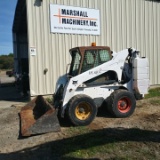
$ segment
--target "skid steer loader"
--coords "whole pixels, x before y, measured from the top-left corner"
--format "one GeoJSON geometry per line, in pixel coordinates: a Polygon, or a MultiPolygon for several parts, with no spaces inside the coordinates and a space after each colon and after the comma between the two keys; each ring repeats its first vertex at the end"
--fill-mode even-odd
{"type": "Polygon", "coordinates": [[[91,123],[94,119],[97,114],[98,107],[104,105],[109,112],[115,117],[121,118],[130,116],[134,112],[136,105],[136,100],[142,99],[148,91],[149,85],[149,66],[147,58],[143,57],[144,58],[139,57],[139,53],[136,49],[132,48],[126,49],[119,52],[118,53],[111,51],[109,47],[101,46],[96,46],[94,43],[92,46],[84,47],[78,47],[70,49],[70,53],[72,58],[71,63],[67,66],[68,73],[58,79],[56,86],[56,90],[54,95],[54,99],[53,106],[49,107],[49,109],[43,109],[43,111],[37,119],[33,112],[35,109],[38,113],[41,108],[48,106],[47,103],[42,107],[40,102],[38,105],[36,105],[35,100],[33,100],[34,105],[33,104],[31,108],[29,104],[23,108],[20,114],[21,115],[22,127],[23,131],[21,135],[26,136],[33,134],[41,133],[52,131],[56,131],[60,129],[57,118],[57,112],[53,111],[53,109],[59,111],[61,117],[67,117],[73,125],[78,126],[87,125],[91,123]],[[50,120],[52,119],[54,121],[47,121],[48,126],[44,123],[42,123],[44,116],[50,120]],[[39,127],[36,132],[32,130],[36,124],[37,122],[39,127]],[[30,119],[33,120],[31,124],[28,124],[30,119]],[[35,107],[33,106],[37,106],[37,110],[35,107]],[[44,128],[42,132],[41,128],[44,128]],[[28,115],[28,110],[30,110],[28,115]]]}

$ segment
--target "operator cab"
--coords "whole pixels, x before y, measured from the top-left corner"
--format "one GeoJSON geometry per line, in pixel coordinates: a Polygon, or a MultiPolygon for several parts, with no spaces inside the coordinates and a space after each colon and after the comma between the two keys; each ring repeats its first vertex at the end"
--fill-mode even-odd
{"type": "Polygon", "coordinates": [[[111,51],[109,47],[98,46],[92,45],[94,46],[81,47],[77,47],[70,50],[70,55],[71,53],[72,59],[69,74],[69,76],[73,77],[84,72],[89,70],[102,64],[112,59],[112,56],[111,51]]]}

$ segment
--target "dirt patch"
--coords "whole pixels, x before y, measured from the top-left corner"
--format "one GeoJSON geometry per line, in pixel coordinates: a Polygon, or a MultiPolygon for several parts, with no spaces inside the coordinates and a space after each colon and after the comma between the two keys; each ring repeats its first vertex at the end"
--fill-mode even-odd
{"type": "Polygon", "coordinates": [[[114,127],[134,128],[145,129],[149,129],[157,131],[160,131],[160,107],[159,105],[153,106],[154,105],[150,105],[149,100],[142,100],[137,102],[137,107],[133,115],[127,118],[111,118],[109,114],[108,116],[107,110],[106,112],[104,108],[102,111],[101,110],[103,116],[99,115],[98,116],[96,119],[90,126],[91,129],[96,129],[114,127]],[[106,113],[106,117],[105,115],[106,113]]]}

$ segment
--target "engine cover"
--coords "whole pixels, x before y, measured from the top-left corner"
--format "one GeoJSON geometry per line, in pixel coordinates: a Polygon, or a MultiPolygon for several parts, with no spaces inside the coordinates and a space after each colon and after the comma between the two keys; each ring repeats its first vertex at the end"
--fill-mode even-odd
{"type": "Polygon", "coordinates": [[[140,94],[144,94],[143,95],[148,93],[149,83],[149,66],[148,59],[146,58],[142,58],[138,57],[134,59],[133,62],[133,89],[140,93],[140,94]]]}

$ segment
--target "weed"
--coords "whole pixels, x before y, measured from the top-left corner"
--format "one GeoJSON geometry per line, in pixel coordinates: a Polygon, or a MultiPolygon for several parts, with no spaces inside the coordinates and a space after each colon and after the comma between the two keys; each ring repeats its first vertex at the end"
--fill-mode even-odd
{"type": "Polygon", "coordinates": [[[160,97],[160,87],[156,87],[158,88],[151,89],[149,90],[149,94],[146,94],[145,96],[146,100],[148,98],[156,97],[160,97]]]}
{"type": "Polygon", "coordinates": [[[86,126],[80,126],[76,127],[70,127],[67,131],[68,134],[71,135],[76,135],[88,133],[90,132],[90,129],[86,126]]]}
{"type": "Polygon", "coordinates": [[[48,103],[53,104],[53,98],[51,98],[47,97],[46,100],[48,103]]]}

